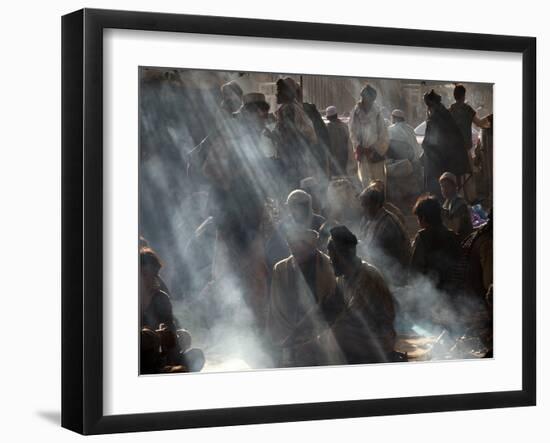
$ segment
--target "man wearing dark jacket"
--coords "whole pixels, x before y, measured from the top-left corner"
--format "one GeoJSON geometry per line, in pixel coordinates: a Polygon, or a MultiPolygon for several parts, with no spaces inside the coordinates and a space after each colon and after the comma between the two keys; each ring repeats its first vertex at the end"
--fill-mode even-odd
{"type": "Polygon", "coordinates": [[[444,172],[449,171],[458,177],[471,172],[471,167],[461,131],[450,113],[441,102],[441,97],[433,90],[423,96],[427,109],[426,131],[422,145],[424,152],[425,184],[426,191],[432,193],[441,199],[441,194],[438,179],[444,172]]]}
{"type": "Polygon", "coordinates": [[[421,196],[417,201],[412,211],[417,217],[420,229],[417,233],[413,242],[410,270],[410,277],[416,273],[426,276],[431,279],[437,289],[448,291],[452,290],[453,274],[460,256],[460,247],[457,235],[443,224],[441,216],[441,205],[435,196],[421,196]]]}

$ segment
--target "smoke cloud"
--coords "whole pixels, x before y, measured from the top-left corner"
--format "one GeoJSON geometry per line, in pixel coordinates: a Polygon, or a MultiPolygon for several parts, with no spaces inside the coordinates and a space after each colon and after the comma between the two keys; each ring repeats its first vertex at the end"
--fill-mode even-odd
{"type": "MultiPolygon", "coordinates": [[[[217,226],[215,220],[206,218],[215,214],[216,208],[208,183],[187,174],[191,151],[202,142],[215,135],[216,124],[219,120],[221,99],[220,85],[233,79],[241,84],[245,92],[252,92],[249,77],[235,72],[218,72],[153,68],[140,68],[140,233],[158,253],[164,264],[161,274],[170,291],[175,315],[180,325],[191,333],[194,347],[203,348],[207,361],[204,371],[241,370],[272,367],[274,363],[269,348],[258,333],[255,312],[242,287],[242,278],[227,267],[221,280],[212,280],[212,261],[216,255],[217,226]]],[[[431,348],[429,358],[436,359],[447,358],[454,343],[466,329],[476,308],[466,295],[452,298],[438,290],[430,280],[423,276],[414,276],[405,287],[390,286],[398,306],[396,328],[401,334],[435,337],[439,338],[431,348]]],[[[230,136],[239,140],[237,155],[243,175],[256,193],[250,197],[268,202],[267,218],[261,222],[264,235],[272,234],[276,222],[286,215],[284,206],[276,197],[280,191],[278,181],[262,174],[265,169],[251,141],[235,132],[230,136]]],[[[406,272],[390,266],[391,260],[379,251],[368,251],[369,258],[376,263],[383,263],[382,269],[391,285],[391,272],[406,272]]],[[[379,82],[378,102],[389,112],[399,105],[384,82],[379,82]]],[[[343,93],[355,100],[364,84],[363,79],[345,82],[343,93]]],[[[274,77],[258,74],[267,90],[274,77]]],[[[307,82],[303,98],[308,99],[307,82]]]]}

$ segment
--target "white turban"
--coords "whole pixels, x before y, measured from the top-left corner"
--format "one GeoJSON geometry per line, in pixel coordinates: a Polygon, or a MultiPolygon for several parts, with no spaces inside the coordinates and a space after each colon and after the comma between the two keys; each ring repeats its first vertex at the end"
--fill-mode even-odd
{"type": "Polygon", "coordinates": [[[405,119],[405,115],[403,111],[399,109],[394,109],[391,114],[393,116],[397,118],[405,119]]]}
{"type": "Polygon", "coordinates": [[[329,116],[337,115],[337,108],[334,106],[328,106],[326,109],[326,117],[331,117],[329,116]]]}

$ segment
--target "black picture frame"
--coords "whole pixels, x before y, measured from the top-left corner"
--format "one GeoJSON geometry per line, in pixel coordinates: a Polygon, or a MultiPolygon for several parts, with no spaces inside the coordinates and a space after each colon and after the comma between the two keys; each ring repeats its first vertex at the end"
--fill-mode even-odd
{"type": "Polygon", "coordinates": [[[88,9],[83,9],[64,16],[62,20],[62,426],[83,434],[94,434],[339,418],[525,406],[536,405],[536,38],[462,33],[234,18],[88,9]],[[523,244],[522,249],[522,390],[512,391],[298,404],[106,416],[103,412],[102,288],[103,284],[103,146],[103,30],[109,28],[325,41],[508,52],[522,54],[523,81],[522,114],[523,138],[522,142],[523,244]]]}

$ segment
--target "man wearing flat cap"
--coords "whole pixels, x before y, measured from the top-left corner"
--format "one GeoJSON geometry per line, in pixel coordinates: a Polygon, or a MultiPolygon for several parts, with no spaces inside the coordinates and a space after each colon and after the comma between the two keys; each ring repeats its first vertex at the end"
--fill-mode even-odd
{"type": "Polygon", "coordinates": [[[349,124],[352,143],[354,147],[356,160],[358,163],[358,177],[365,188],[371,180],[381,180],[385,182],[386,178],[385,163],[385,157],[389,144],[389,140],[388,133],[383,116],[379,107],[375,102],[377,96],[377,92],[369,83],[361,90],[361,99],[356,105],[352,113],[349,124]]]}
{"type": "Polygon", "coordinates": [[[378,363],[392,361],[396,335],[394,328],[395,312],[392,294],[379,271],[356,255],[357,237],[345,226],[337,226],[331,229],[328,251],[337,279],[337,292],[343,299],[344,309],[329,329],[318,338],[320,348],[326,350],[332,364],[378,363]]]}

